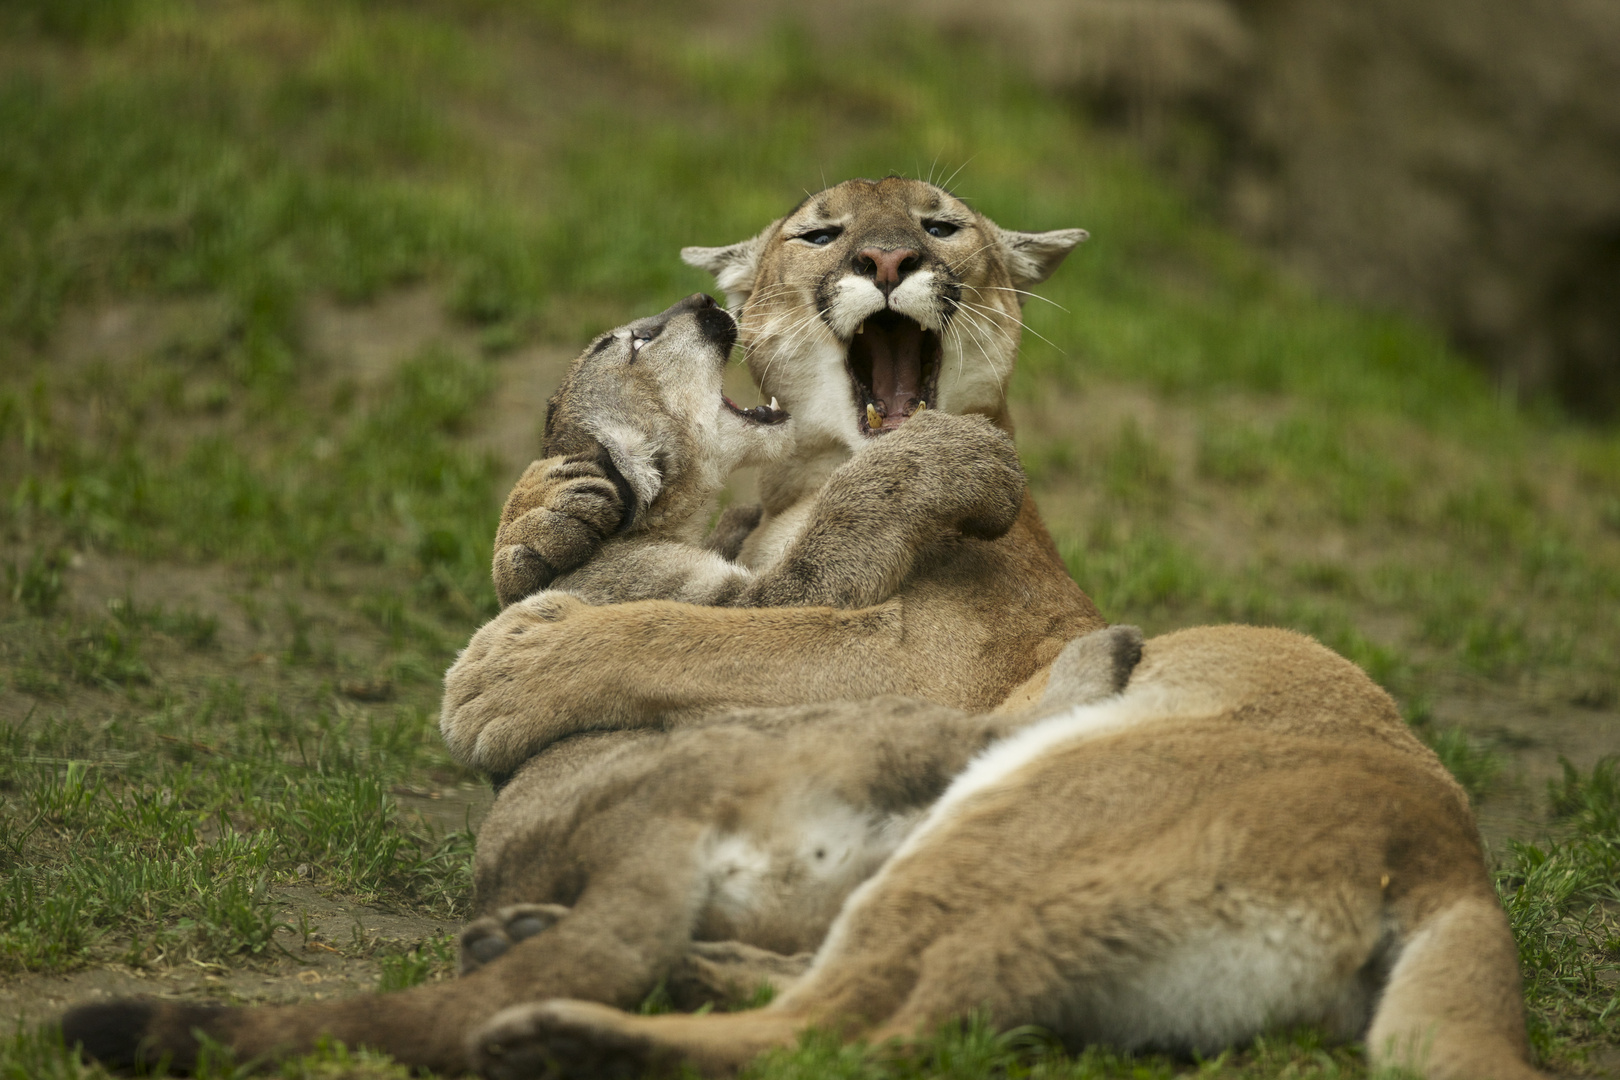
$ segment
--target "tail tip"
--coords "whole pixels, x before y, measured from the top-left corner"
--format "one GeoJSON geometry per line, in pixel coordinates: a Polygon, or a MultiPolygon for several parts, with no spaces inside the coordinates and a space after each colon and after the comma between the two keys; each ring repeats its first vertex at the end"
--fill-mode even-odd
{"type": "Polygon", "coordinates": [[[205,1026],[223,1010],[220,1006],[175,1004],[142,997],[76,1006],[63,1015],[60,1025],[64,1043],[69,1048],[78,1047],[84,1056],[115,1069],[153,1063],[166,1056],[175,1067],[187,1068],[195,1058],[196,1041],[191,1033],[194,1028],[205,1026]],[[157,1038],[160,1025],[166,1032],[182,1033],[183,1046],[167,1045],[171,1040],[157,1038]]]}

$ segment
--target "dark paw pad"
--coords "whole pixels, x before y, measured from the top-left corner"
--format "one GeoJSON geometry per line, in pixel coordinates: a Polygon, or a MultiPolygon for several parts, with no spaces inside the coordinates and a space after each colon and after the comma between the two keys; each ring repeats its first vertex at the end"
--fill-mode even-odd
{"type": "Polygon", "coordinates": [[[501,908],[493,915],[479,919],[465,927],[461,935],[461,973],[466,974],[500,957],[514,945],[546,930],[568,914],[569,908],[550,904],[519,904],[501,908]]]}
{"type": "Polygon", "coordinates": [[[648,1040],[629,1033],[603,1029],[552,1014],[545,1005],[529,1007],[528,1014],[502,1022],[500,1016],[473,1043],[473,1060],[481,1074],[494,1080],[641,1080],[667,1063],[648,1040]]]}
{"type": "Polygon", "coordinates": [[[479,965],[485,964],[504,954],[510,947],[510,942],[503,937],[495,935],[488,935],[479,937],[467,943],[464,948],[479,965]]]}
{"type": "Polygon", "coordinates": [[[515,942],[524,940],[537,934],[548,928],[554,920],[550,920],[534,915],[526,915],[509,922],[506,927],[508,936],[515,942]]]}

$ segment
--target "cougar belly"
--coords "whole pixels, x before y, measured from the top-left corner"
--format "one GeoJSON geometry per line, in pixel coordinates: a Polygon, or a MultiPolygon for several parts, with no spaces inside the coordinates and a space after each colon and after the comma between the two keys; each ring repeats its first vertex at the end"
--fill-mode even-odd
{"type": "Polygon", "coordinates": [[[892,815],[859,808],[830,795],[809,793],[783,799],[764,813],[709,829],[699,843],[700,886],[708,894],[694,935],[697,940],[736,940],[786,954],[815,950],[850,893],[881,867],[919,820],[921,811],[892,815]]]}
{"type": "Polygon", "coordinates": [[[1225,906],[1222,919],[1202,919],[1111,971],[1087,973],[1071,982],[1070,992],[1057,1002],[1048,1024],[1074,1045],[1098,1042],[1127,1049],[1150,1049],[1211,1054],[1265,1032],[1296,1025],[1318,1026],[1332,1039],[1358,1038],[1365,1030],[1398,951],[1394,931],[1376,916],[1357,920],[1342,908],[1333,911],[1257,900],[1236,906],[1241,914],[1232,922],[1233,905],[1225,906]]]}

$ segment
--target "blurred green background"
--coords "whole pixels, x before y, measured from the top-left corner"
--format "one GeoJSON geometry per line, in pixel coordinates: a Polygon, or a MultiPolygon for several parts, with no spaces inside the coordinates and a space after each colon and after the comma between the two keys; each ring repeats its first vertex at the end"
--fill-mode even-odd
{"type": "MultiPolygon", "coordinates": [[[[43,1021],[76,995],[137,986],[250,1001],[309,993],[295,971],[320,959],[348,990],[446,975],[446,933],[466,911],[468,835],[488,797],[437,745],[437,676],[494,604],[487,566],[498,500],[536,449],[546,394],[590,334],[711,284],[676,258],[680,246],[741,240],[827,182],[896,172],[945,182],[998,222],[1021,230],[1084,226],[1093,236],[1039,292],[1011,395],[1032,489],[1076,578],[1108,615],[1154,631],[1200,621],[1247,620],[1306,629],[1368,668],[1476,797],[1521,942],[1538,1053],[1571,1075],[1616,1069],[1620,782],[1620,435],[1572,416],[1603,412],[1602,343],[1536,381],[1523,335],[1485,336],[1416,272],[1346,279],[1323,269],[1399,258],[1335,245],[1332,212],[1286,196],[1333,166],[1316,128],[1263,153],[1252,120],[1291,69],[1268,61],[1296,23],[1214,3],[1022,4],[988,28],[970,6],[918,3],[877,15],[857,6],[589,4],[527,0],[9,0],[0,7],[0,993],[3,1014],[43,1021]]],[[[1050,1060],[968,1030],[894,1070],[1159,1076],[1193,1067],[1160,1058],[1050,1060]]],[[[1208,1065],[1210,1076],[1361,1075],[1358,1057],[1299,1032],[1208,1065]]],[[[0,1054],[0,1076],[75,1075],[60,1047],[26,1027],[0,1054]]],[[[857,1072],[878,1066],[811,1046],[771,1069],[857,1072]]],[[[298,1068],[357,1075],[390,1067],[336,1056],[298,1068]]],[[[1485,242],[1450,278],[1496,273],[1485,242]]],[[[1525,295],[1552,289],[1525,259],[1525,295]]]]}

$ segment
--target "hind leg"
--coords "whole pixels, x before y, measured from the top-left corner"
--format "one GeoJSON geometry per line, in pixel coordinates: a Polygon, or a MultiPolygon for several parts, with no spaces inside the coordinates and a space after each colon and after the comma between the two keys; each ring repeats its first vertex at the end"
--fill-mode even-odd
{"type": "MultiPolygon", "coordinates": [[[[918,1022],[966,1014],[981,1006],[1007,974],[995,968],[995,959],[1017,945],[999,930],[1003,914],[983,882],[962,882],[953,869],[910,858],[911,875],[887,871],[853,896],[810,971],[765,1009],[732,1014],[640,1016],[580,1001],[545,1001],[511,1007],[497,1014],[469,1040],[469,1062],[486,1075],[507,1080],[529,1077],[591,1078],[671,1071],[686,1062],[708,1075],[727,1076],[764,1051],[793,1043],[808,1026],[831,1028],[851,1040],[879,1026],[909,1033],[918,1022]],[[961,989],[955,998],[949,994],[952,983],[961,989]]],[[[1020,1024],[1020,1003],[1010,1002],[995,1011],[997,1020],[1020,1024]]],[[[1028,989],[1037,997],[1052,990],[1048,981],[1028,989]]]]}
{"type": "Polygon", "coordinates": [[[1409,938],[1392,972],[1366,1038],[1369,1059],[1375,1064],[1405,1067],[1431,1080],[1532,1080],[1544,1076],[1529,1065],[1516,948],[1500,905],[1482,890],[1480,896],[1455,900],[1426,920],[1409,938]]]}
{"type": "MultiPolygon", "coordinates": [[[[65,1041],[81,1041],[92,1056],[115,1065],[151,1064],[165,1057],[184,1069],[194,1066],[199,1050],[197,1030],[233,1049],[239,1057],[280,1057],[309,1050],[323,1037],[385,1051],[404,1064],[457,1075],[466,1068],[466,1035],[498,1010],[517,1003],[565,996],[634,1006],[688,949],[699,891],[692,886],[694,867],[689,859],[657,857],[657,853],[690,851],[696,839],[690,832],[649,836],[649,849],[623,869],[594,878],[566,917],[532,936],[509,945],[504,953],[462,977],[386,995],[361,995],[347,1000],[261,1008],[225,1008],[150,1000],[80,1006],[63,1017],[65,1041]]],[[[498,929],[509,938],[532,928],[531,922],[557,909],[539,905],[519,909],[498,929]]]]}

